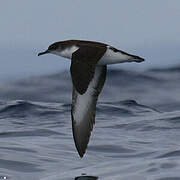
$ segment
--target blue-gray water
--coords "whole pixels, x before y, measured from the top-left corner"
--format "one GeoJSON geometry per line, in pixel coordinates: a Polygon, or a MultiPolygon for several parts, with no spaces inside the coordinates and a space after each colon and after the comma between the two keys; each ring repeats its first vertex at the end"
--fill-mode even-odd
{"type": "Polygon", "coordinates": [[[166,69],[154,69],[141,72],[118,70],[114,70],[108,71],[107,78],[104,88],[97,105],[96,123],[90,141],[88,148],[84,158],[80,159],[76,151],[72,137],[70,112],[71,104],[71,84],[69,72],[37,77],[33,77],[14,82],[4,83],[0,85],[0,172],[0,178],[6,177],[12,180],[72,180],[84,173],[90,176],[98,176],[98,180],[180,180],[180,67],[166,69]]]}

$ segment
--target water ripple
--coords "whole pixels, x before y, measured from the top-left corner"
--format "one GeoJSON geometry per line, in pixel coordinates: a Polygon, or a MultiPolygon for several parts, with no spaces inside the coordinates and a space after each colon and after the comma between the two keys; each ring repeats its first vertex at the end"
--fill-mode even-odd
{"type": "Polygon", "coordinates": [[[71,118],[71,97],[72,91],[71,80],[69,72],[31,78],[12,83],[8,83],[1,85],[0,98],[0,141],[1,145],[0,150],[0,177],[3,175],[14,180],[26,179],[29,180],[35,179],[58,180],[71,180],[78,176],[85,180],[82,174],[89,176],[99,177],[99,179],[107,180],[111,179],[116,180],[142,180],[146,179],[157,180],[175,180],[180,179],[180,163],[179,159],[180,155],[180,95],[179,91],[180,87],[180,66],[167,69],[155,69],[139,72],[120,70],[109,70],[106,82],[97,105],[96,121],[85,156],[81,160],[78,156],[73,140],[71,118]]]}

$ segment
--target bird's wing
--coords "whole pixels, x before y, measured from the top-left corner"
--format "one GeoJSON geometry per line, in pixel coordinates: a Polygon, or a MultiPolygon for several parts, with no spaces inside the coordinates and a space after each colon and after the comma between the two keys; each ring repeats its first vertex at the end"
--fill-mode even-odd
{"type": "Polygon", "coordinates": [[[72,111],[71,109],[72,123],[73,135],[75,143],[75,145],[80,156],[81,157],[83,157],[84,153],[85,153],[92,129],[95,122],[96,105],[99,93],[100,93],[103,87],[106,77],[106,73],[107,67],[105,66],[96,66],[94,76],[89,85],[85,93],[81,95],[76,89],[73,85],[72,104],[72,111]]]}
{"type": "Polygon", "coordinates": [[[106,48],[100,47],[94,47],[85,46],[81,47],[76,51],[72,54],[72,59],[71,66],[70,68],[72,81],[75,88],[79,94],[84,94],[86,91],[90,82],[93,78],[95,70],[96,65],[97,63],[104,54],[106,50],[106,48]]]}

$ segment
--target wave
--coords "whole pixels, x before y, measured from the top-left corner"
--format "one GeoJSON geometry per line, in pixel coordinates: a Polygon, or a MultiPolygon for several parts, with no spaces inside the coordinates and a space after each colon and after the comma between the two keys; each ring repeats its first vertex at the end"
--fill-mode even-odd
{"type": "MultiPolygon", "coordinates": [[[[166,111],[177,110],[180,103],[180,96],[179,92],[180,86],[180,66],[176,66],[171,68],[161,69],[152,69],[140,72],[125,70],[110,69],[108,70],[106,82],[100,97],[99,100],[107,101],[112,102],[121,101],[129,99],[133,99],[141,104],[147,105],[148,107],[152,107],[161,111],[166,111]]],[[[3,84],[0,87],[1,88],[0,95],[0,99],[5,101],[10,100],[10,101],[20,99],[22,99],[28,103],[29,101],[48,102],[67,104],[71,102],[72,84],[69,71],[66,72],[34,77],[9,83],[3,84]]],[[[21,105],[24,110],[34,108],[32,104],[27,104],[21,102],[21,105]]],[[[20,104],[18,104],[18,107],[20,110],[20,104]]],[[[17,104],[12,106],[17,106],[17,105],[17,104]]]]}
{"type": "Polygon", "coordinates": [[[29,101],[17,100],[15,101],[4,101],[0,103],[0,116],[14,116],[24,117],[27,116],[37,116],[42,117],[40,116],[55,115],[59,115],[57,114],[68,112],[70,108],[70,104],[56,103],[35,102],[29,101]]]}
{"type": "MultiPolygon", "coordinates": [[[[10,116],[20,116],[22,117],[30,115],[33,116],[41,116],[56,115],[64,113],[70,113],[71,105],[72,104],[66,103],[55,103],[37,102],[19,100],[15,101],[0,102],[0,117],[5,115],[10,116]]],[[[143,113],[160,112],[155,109],[138,103],[134,100],[125,100],[125,101],[105,102],[99,102],[97,105],[97,112],[101,112],[107,114],[107,115],[111,114],[116,115],[126,116],[143,114],[143,113]]]]}

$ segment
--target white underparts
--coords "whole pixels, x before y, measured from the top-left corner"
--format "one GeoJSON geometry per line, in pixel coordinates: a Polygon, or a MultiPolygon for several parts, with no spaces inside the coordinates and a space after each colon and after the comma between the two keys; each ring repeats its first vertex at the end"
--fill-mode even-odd
{"type": "Polygon", "coordinates": [[[114,52],[112,49],[111,50],[108,46],[107,49],[103,57],[99,60],[98,65],[102,65],[113,64],[117,63],[130,62],[132,61],[132,57],[130,55],[124,54],[120,52],[116,51],[118,52],[114,52]]]}
{"type": "MultiPolygon", "coordinates": [[[[121,52],[119,51],[114,52],[113,49],[112,49],[108,46],[107,45],[107,49],[105,53],[100,60],[99,59],[98,65],[102,65],[113,64],[127,62],[132,62],[138,60],[133,58],[135,57],[121,52]]],[[[70,59],[72,58],[72,54],[80,48],[74,45],[68,48],[66,48],[63,50],[59,49],[55,51],[51,52],[53,54],[64,57],[70,59]]]]}

